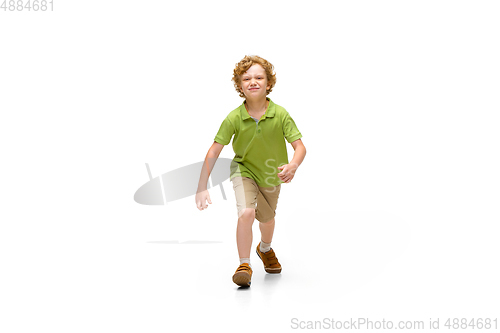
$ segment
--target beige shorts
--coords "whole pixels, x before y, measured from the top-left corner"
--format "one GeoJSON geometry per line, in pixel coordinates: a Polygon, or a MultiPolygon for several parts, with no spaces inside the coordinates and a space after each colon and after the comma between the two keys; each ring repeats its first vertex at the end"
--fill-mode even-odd
{"type": "Polygon", "coordinates": [[[259,222],[264,223],[271,221],[274,218],[281,186],[281,184],[274,187],[261,187],[252,179],[248,177],[234,177],[232,180],[236,198],[237,213],[240,217],[240,211],[246,208],[251,208],[255,209],[255,217],[259,222]]]}

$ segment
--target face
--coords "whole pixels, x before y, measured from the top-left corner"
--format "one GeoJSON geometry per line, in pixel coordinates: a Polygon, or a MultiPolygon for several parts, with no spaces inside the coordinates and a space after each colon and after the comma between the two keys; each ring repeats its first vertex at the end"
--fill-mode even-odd
{"type": "Polygon", "coordinates": [[[243,92],[246,97],[252,99],[264,96],[265,98],[267,90],[271,87],[267,82],[267,78],[266,73],[263,67],[259,64],[253,64],[241,77],[241,81],[240,88],[243,92]]]}

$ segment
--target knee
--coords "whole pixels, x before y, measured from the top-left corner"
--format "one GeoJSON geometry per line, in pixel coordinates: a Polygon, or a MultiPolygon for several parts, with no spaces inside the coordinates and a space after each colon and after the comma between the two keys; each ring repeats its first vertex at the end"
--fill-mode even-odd
{"type": "Polygon", "coordinates": [[[242,209],[239,213],[239,221],[250,223],[254,223],[253,222],[255,218],[255,209],[251,208],[244,208],[246,209],[242,209]]]}
{"type": "Polygon", "coordinates": [[[261,224],[268,225],[274,224],[275,220],[274,218],[266,222],[260,222],[261,224]]]}

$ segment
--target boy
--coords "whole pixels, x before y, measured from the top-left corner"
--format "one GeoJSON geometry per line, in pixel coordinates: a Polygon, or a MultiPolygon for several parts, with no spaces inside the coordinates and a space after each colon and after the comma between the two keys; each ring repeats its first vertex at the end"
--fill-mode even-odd
{"type": "Polygon", "coordinates": [[[195,200],[198,209],[203,210],[209,206],[205,202],[212,203],[207,189],[208,178],[223,147],[229,143],[234,134],[233,147],[235,155],[230,168],[230,177],[236,197],[238,218],[237,231],[237,244],[240,261],[240,265],[233,276],[233,282],[242,287],[249,287],[251,283],[252,269],[250,263],[250,252],[252,244],[252,225],[255,218],[259,221],[261,240],[256,250],[259,257],[263,262],[267,273],[281,273],[281,266],[273,250],[270,246],[274,231],[276,206],[282,183],[290,183],[297,169],[305,157],[306,150],[300,138],[302,137],[293,120],[285,109],[273,103],[267,96],[272,90],[276,82],[273,65],[259,56],[245,56],[236,66],[233,75],[234,86],[241,97],[246,99],[241,106],[229,113],[222,123],[212,146],[207,153],[204,166],[202,170],[195,200]],[[288,163],[285,137],[295,150],[293,160],[288,163]]]}

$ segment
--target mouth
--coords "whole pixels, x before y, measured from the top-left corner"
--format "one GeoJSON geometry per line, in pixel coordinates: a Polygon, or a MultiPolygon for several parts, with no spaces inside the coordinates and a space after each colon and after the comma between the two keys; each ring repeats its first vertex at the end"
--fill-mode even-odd
{"type": "Polygon", "coordinates": [[[248,90],[258,90],[260,88],[251,88],[248,90]]]}

